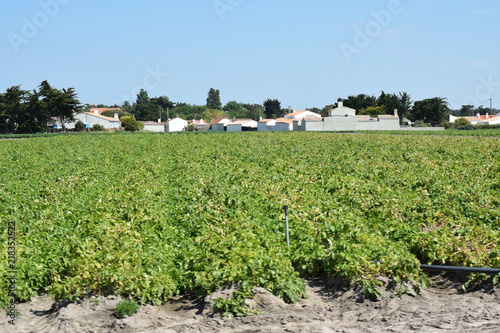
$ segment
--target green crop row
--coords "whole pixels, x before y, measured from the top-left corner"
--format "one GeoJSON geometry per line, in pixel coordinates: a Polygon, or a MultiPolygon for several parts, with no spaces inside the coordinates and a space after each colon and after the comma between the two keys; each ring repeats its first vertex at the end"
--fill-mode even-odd
{"type": "MultiPolygon", "coordinates": [[[[119,294],[143,302],[161,303],[178,294],[205,295],[224,285],[235,284],[242,286],[242,295],[255,286],[261,286],[293,303],[306,294],[302,277],[324,274],[341,277],[348,283],[361,283],[369,296],[376,296],[377,276],[385,276],[397,282],[408,279],[418,286],[426,283],[425,274],[420,270],[419,263],[467,266],[500,267],[500,141],[455,137],[423,137],[380,135],[344,135],[332,133],[216,133],[212,134],[63,136],[0,142],[0,232],[4,246],[0,254],[0,303],[9,302],[8,223],[16,225],[16,298],[22,302],[47,291],[57,299],[73,299],[90,294],[119,294]],[[286,248],[283,205],[289,205],[290,248],[286,248]]],[[[226,309],[229,303],[219,302],[218,307],[226,309]]]]}

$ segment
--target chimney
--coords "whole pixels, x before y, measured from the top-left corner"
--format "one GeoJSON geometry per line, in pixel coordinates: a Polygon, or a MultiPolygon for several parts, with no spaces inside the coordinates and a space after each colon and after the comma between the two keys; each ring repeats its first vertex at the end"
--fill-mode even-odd
{"type": "Polygon", "coordinates": [[[226,113],[223,117],[223,119],[227,119],[227,115],[226,113]]]}
{"type": "Polygon", "coordinates": [[[486,113],[486,119],[490,118],[489,117],[489,113],[486,113]]]}
{"type": "Polygon", "coordinates": [[[394,109],[394,116],[396,116],[397,118],[398,114],[398,109],[394,109]]]}
{"type": "Polygon", "coordinates": [[[94,115],[98,115],[99,113],[98,114],[98,109],[94,109],[94,115]]]}
{"type": "Polygon", "coordinates": [[[177,118],[179,118],[179,114],[177,112],[176,117],[177,118]]]}
{"type": "Polygon", "coordinates": [[[259,121],[262,121],[263,120],[261,115],[259,118],[259,121]]]}
{"type": "Polygon", "coordinates": [[[114,113],[114,119],[119,119],[119,114],[118,113],[114,113]]]}
{"type": "Polygon", "coordinates": [[[161,119],[158,119],[158,123],[161,123],[161,119]]]}
{"type": "Polygon", "coordinates": [[[342,108],[343,106],[343,101],[339,101],[338,104],[338,108],[342,108]]]}
{"type": "Polygon", "coordinates": [[[476,116],[478,118],[480,118],[480,113],[477,113],[476,116]]]}

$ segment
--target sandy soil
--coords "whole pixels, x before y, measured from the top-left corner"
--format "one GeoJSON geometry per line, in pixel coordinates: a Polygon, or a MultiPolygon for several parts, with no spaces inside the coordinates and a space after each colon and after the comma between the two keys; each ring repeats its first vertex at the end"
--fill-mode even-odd
{"type": "Polygon", "coordinates": [[[55,303],[46,295],[35,298],[29,303],[18,305],[17,309],[21,314],[14,326],[8,324],[8,319],[4,313],[0,316],[0,332],[83,332],[87,333],[100,332],[134,332],[157,333],[193,332],[380,332],[500,332],[500,289],[485,286],[469,293],[459,293],[457,284],[453,281],[439,276],[434,278],[435,284],[428,290],[421,291],[420,296],[414,297],[384,287],[379,301],[370,301],[362,298],[360,290],[352,289],[341,291],[332,284],[317,280],[306,280],[308,298],[296,304],[287,304],[261,288],[255,288],[253,304],[262,314],[243,318],[227,319],[211,313],[211,300],[231,292],[231,290],[221,290],[203,299],[193,300],[182,298],[158,307],[149,305],[141,307],[134,315],[120,319],[114,316],[113,311],[120,299],[116,297],[92,297],[78,304],[55,303]]]}

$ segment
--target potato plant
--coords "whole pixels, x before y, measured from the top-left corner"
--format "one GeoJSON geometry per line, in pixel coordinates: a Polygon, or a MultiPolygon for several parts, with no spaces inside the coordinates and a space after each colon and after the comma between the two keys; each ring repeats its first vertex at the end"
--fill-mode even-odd
{"type": "MultiPolygon", "coordinates": [[[[386,276],[396,282],[407,280],[419,286],[426,283],[425,274],[420,270],[419,263],[467,266],[500,267],[500,140],[484,138],[395,136],[376,134],[294,133],[186,133],[182,134],[127,134],[62,136],[0,142],[0,231],[4,245],[0,253],[0,303],[9,303],[8,222],[16,225],[16,299],[21,302],[46,291],[56,298],[72,300],[94,294],[116,294],[144,303],[163,303],[174,295],[192,293],[203,296],[224,285],[237,284],[248,290],[259,285],[293,303],[306,295],[302,277],[327,273],[364,286],[367,297],[377,297],[377,276],[386,276]],[[283,205],[289,205],[290,248],[286,248],[283,205]]],[[[224,312],[236,314],[245,312],[229,308],[226,301],[224,312]]]]}

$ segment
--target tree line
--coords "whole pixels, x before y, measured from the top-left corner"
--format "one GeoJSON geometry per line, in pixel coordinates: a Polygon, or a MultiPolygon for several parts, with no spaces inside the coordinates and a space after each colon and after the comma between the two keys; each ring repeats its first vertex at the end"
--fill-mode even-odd
{"type": "MultiPolygon", "coordinates": [[[[126,101],[121,105],[94,105],[98,108],[120,108],[119,117],[128,116],[140,121],[155,121],[159,119],[163,122],[170,118],[178,116],[184,119],[203,119],[208,122],[212,119],[225,116],[229,118],[274,119],[285,115],[291,111],[287,108],[282,108],[280,100],[268,98],[262,104],[254,103],[244,103],[232,100],[223,105],[220,98],[220,93],[218,89],[210,88],[208,92],[205,105],[196,105],[180,102],[172,102],[168,96],[150,97],[145,89],[141,89],[138,94],[134,103],[126,101]]],[[[0,133],[30,133],[43,132],[51,118],[56,118],[61,121],[64,131],[64,124],[73,120],[76,113],[89,110],[93,105],[89,104],[81,105],[74,88],[58,89],[51,86],[47,81],[43,81],[34,91],[23,90],[19,85],[8,88],[5,93],[0,93],[0,133]]],[[[375,117],[382,114],[392,114],[396,108],[402,124],[405,117],[413,122],[417,121],[437,125],[445,121],[448,114],[467,115],[473,115],[478,112],[483,114],[489,111],[481,106],[475,109],[469,105],[465,105],[459,110],[450,110],[446,98],[436,97],[413,102],[408,92],[388,93],[383,92],[378,96],[363,94],[353,95],[343,98],[338,98],[336,102],[326,105],[322,108],[314,107],[306,109],[327,116],[329,110],[338,107],[338,102],[343,101],[344,106],[355,109],[359,115],[369,115],[375,117]]],[[[116,111],[109,111],[102,114],[112,117],[116,111]]]]}
{"type": "Polygon", "coordinates": [[[47,81],[43,81],[37,88],[32,91],[24,90],[19,86],[14,86],[7,89],[5,93],[0,94],[0,133],[33,133],[44,132],[49,121],[54,117],[60,119],[64,130],[64,123],[74,120],[74,114],[78,111],[80,104],[74,88],[61,89],[57,89],[51,86],[47,81]]]}

